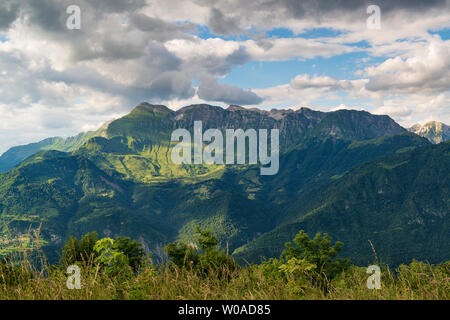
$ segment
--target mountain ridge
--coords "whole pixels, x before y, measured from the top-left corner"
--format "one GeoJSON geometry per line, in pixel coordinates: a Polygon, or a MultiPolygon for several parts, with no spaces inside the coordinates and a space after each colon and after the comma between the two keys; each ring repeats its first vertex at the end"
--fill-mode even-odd
{"type": "MultiPolygon", "coordinates": [[[[156,105],[143,102],[134,107],[130,113],[118,119],[110,121],[96,131],[78,135],[77,138],[54,138],[55,142],[32,144],[13,148],[7,151],[0,159],[0,172],[6,172],[29,156],[41,150],[53,150],[75,152],[83,146],[93,149],[122,150],[129,156],[110,159],[103,154],[103,169],[122,167],[119,171],[130,178],[137,178],[130,176],[127,164],[122,164],[130,161],[137,166],[150,166],[154,168],[144,174],[172,177],[172,170],[167,170],[161,175],[156,167],[169,166],[166,155],[170,150],[170,133],[177,128],[186,128],[192,132],[194,120],[202,121],[204,129],[215,128],[220,130],[241,128],[245,130],[249,128],[263,129],[280,128],[280,146],[282,150],[320,133],[323,137],[331,135],[341,138],[353,139],[358,138],[367,139],[404,132],[404,129],[387,116],[376,116],[364,111],[345,111],[341,110],[329,113],[303,108],[298,110],[284,109],[274,109],[267,111],[253,108],[249,109],[234,105],[225,108],[205,104],[189,105],[175,111],[163,105],[156,105]],[[142,158],[144,152],[157,152],[156,149],[160,149],[157,163],[152,164],[142,158]],[[342,119],[351,116],[345,128],[340,129],[342,119]],[[89,147],[84,144],[94,138],[99,138],[93,141],[89,147]],[[152,146],[150,151],[142,150],[143,146],[152,146]],[[132,143],[123,137],[133,137],[132,143]],[[319,124],[326,121],[328,125],[319,124]]],[[[183,172],[177,169],[175,175],[189,176],[190,167],[183,172]]]]}
{"type": "Polygon", "coordinates": [[[327,232],[334,238],[342,240],[345,244],[343,254],[352,256],[352,260],[363,265],[372,259],[372,250],[367,240],[372,241],[381,260],[394,266],[422,256],[432,263],[450,258],[450,221],[448,217],[450,198],[450,141],[437,145],[430,145],[376,160],[363,163],[341,177],[334,183],[311,190],[300,197],[290,210],[294,214],[272,231],[237,249],[234,253],[236,258],[254,262],[280,254],[284,243],[289,241],[301,228],[312,235],[316,232],[327,232]]]}
{"type": "Polygon", "coordinates": [[[56,137],[47,138],[38,142],[20,146],[16,146],[9,149],[0,156],[0,173],[8,171],[29,157],[41,151],[48,150],[53,150],[57,151],[70,152],[78,148],[92,137],[104,135],[108,122],[99,128],[98,130],[80,133],[75,136],[69,137],[68,138],[56,137]]]}
{"type": "MultiPolygon", "coordinates": [[[[196,104],[185,106],[175,111],[163,105],[156,105],[145,102],[142,102],[133,108],[128,115],[140,110],[155,112],[159,114],[168,115],[174,120],[186,125],[185,120],[183,123],[183,118],[195,116],[206,121],[207,127],[212,127],[205,115],[212,112],[222,116],[228,112],[233,113],[241,114],[241,116],[258,114],[273,119],[275,124],[292,114],[302,114],[308,119],[318,123],[328,116],[329,118],[333,113],[336,117],[345,112],[356,112],[353,110],[339,110],[332,112],[323,112],[303,107],[297,110],[287,109],[279,109],[263,110],[256,108],[245,108],[241,106],[231,105],[227,108],[205,104],[196,104]]],[[[56,137],[47,138],[43,140],[25,145],[12,147],[3,153],[0,157],[0,172],[6,172],[30,156],[42,150],[54,150],[68,152],[74,151],[91,138],[99,136],[106,138],[108,130],[110,124],[116,121],[117,120],[111,120],[104,124],[97,130],[84,133],[80,133],[75,136],[66,138],[56,137]]],[[[435,143],[446,141],[450,139],[450,127],[443,123],[435,121],[431,121],[423,125],[417,124],[405,130],[427,138],[430,142],[435,143]]],[[[333,127],[324,134],[334,135],[333,127]]],[[[398,133],[398,128],[393,128],[392,134],[398,133]]],[[[355,111],[364,114],[371,114],[366,111],[355,111]]],[[[396,122],[387,116],[379,116],[389,118],[389,121],[396,122]]],[[[284,123],[279,126],[284,128],[284,123]]],[[[181,124],[174,127],[181,127],[181,124]]],[[[187,124],[192,127],[192,123],[187,124]]]]}

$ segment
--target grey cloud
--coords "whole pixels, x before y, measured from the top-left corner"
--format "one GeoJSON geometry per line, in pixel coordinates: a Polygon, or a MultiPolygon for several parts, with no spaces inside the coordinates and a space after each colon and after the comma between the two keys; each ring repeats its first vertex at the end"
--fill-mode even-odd
{"type": "Polygon", "coordinates": [[[225,61],[230,64],[237,65],[241,65],[251,60],[251,58],[249,54],[246,51],[244,47],[239,47],[239,49],[235,51],[226,58],[225,61]]]}
{"type": "Polygon", "coordinates": [[[44,0],[35,0],[33,1],[25,2],[22,9],[22,13],[29,19],[27,21],[32,25],[36,25],[46,31],[51,32],[63,32],[67,30],[65,26],[65,22],[67,18],[66,14],[66,10],[69,4],[64,1],[44,0]]]}
{"type": "Polygon", "coordinates": [[[122,41],[110,38],[111,37],[106,37],[102,42],[102,50],[100,54],[95,57],[98,58],[100,57],[108,59],[135,59],[143,56],[144,54],[143,49],[141,45],[136,45],[131,43],[127,43],[127,44],[122,41]]]}
{"type": "Polygon", "coordinates": [[[186,74],[179,70],[181,65],[181,60],[171,53],[162,45],[156,42],[149,43],[145,57],[142,57],[137,63],[142,67],[136,76],[137,80],[133,83],[129,84],[120,83],[108,77],[103,76],[91,68],[79,66],[75,66],[64,71],[60,72],[52,70],[47,70],[37,76],[48,81],[59,82],[63,82],[70,85],[73,84],[81,86],[85,86],[98,91],[109,93],[113,95],[119,95],[132,102],[148,100],[150,98],[164,100],[179,98],[180,99],[186,99],[191,97],[195,94],[192,84],[192,80],[186,74]]]}
{"type": "Polygon", "coordinates": [[[133,59],[143,58],[145,63],[144,67],[150,68],[158,72],[162,72],[168,70],[174,70],[179,68],[182,62],[180,58],[176,57],[173,53],[169,52],[164,45],[156,40],[146,39],[139,41],[134,41],[130,38],[120,38],[106,33],[102,38],[98,40],[101,45],[94,47],[89,46],[90,41],[79,41],[81,46],[75,47],[73,52],[75,60],[79,61],[83,60],[102,59],[110,60],[123,59],[135,60],[133,59]]]}
{"type": "Polygon", "coordinates": [[[450,90],[450,77],[445,74],[435,73],[437,74],[432,74],[424,75],[424,78],[414,79],[407,81],[401,80],[395,75],[390,75],[376,76],[371,78],[365,87],[368,91],[379,92],[385,91],[388,92],[407,93],[430,92],[444,92],[450,90]]]}
{"type": "Polygon", "coordinates": [[[0,30],[7,29],[8,29],[11,24],[12,23],[16,20],[19,14],[19,11],[20,7],[18,4],[11,1],[5,1],[3,0],[0,4],[0,30]]]}
{"type": "Polygon", "coordinates": [[[379,6],[383,13],[388,13],[397,10],[420,11],[435,8],[443,7],[449,2],[446,0],[398,0],[400,1],[382,0],[375,1],[367,0],[338,0],[334,1],[324,0],[306,0],[302,1],[294,0],[283,0],[277,4],[283,7],[292,17],[298,18],[309,17],[307,16],[319,17],[328,15],[329,13],[333,14],[337,12],[353,12],[359,10],[365,10],[370,5],[374,4],[379,6]]]}
{"type": "MultiPolygon", "coordinates": [[[[105,77],[90,69],[86,68],[78,68],[75,70],[68,70],[61,72],[50,70],[44,75],[37,75],[38,78],[46,79],[49,82],[62,82],[68,85],[84,86],[97,91],[123,97],[128,101],[144,101],[150,98],[157,98],[162,100],[165,98],[175,98],[180,94],[183,98],[193,95],[193,91],[192,87],[188,87],[186,77],[180,77],[178,73],[170,71],[156,77],[148,84],[134,84],[126,85],[105,77]],[[170,76],[177,77],[177,81],[170,78],[170,76]],[[190,88],[192,91],[188,92],[190,88]]],[[[189,86],[192,85],[189,78],[189,86]]]]}
{"type": "Polygon", "coordinates": [[[22,13],[27,17],[30,24],[39,26],[44,30],[49,32],[66,33],[70,32],[65,26],[67,18],[66,8],[71,5],[76,5],[80,7],[82,16],[83,28],[87,30],[91,33],[95,31],[96,24],[107,14],[116,13],[128,14],[132,13],[146,5],[146,0],[33,0],[31,1],[22,1],[22,13]]]}
{"type": "Polygon", "coordinates": [[[72,48],[68,51],[74,62],[98,59],[118,60],[125,59],[135,59],[144,56],[148,42],[153,41],[163,42],[174,38],[193,39],[190,33],[196,29],[192,23],[186,23],[181,25],[169,23],[157,18],[153,18],[135,12],[147,4],[145,0],[60,0],[34,0],[29,2],[22,2],[22,16],[29,26],[35,27],[34,32],[38,38],[47,39],[67,45],[72,48]],[[69,30],[66,26],[67,15],[66,10],[69,5],[78,5],[81,9],[82,29],[77,31],[69,30]],[[125,24],[120,24],[115,17],[109,14],[120,13],[120,18],[125,24]]]}
{"type": "MultiPolygon", "coordinates": [[[[134,43],[128,39],[121,41],[106,35],[102,38],[94,39],[90,39],[79,37],[74,37],[71,42],[66,44],[71,48],[67,53],[67,55],[73,64],[80,62],[99,59],[104,61],[125,60],[130,60],[139,58],[145,56],[145,47],[146,43],[134,43]],[[93,42],[95,42],[96,46],[92,46],[93,42]]],[[[57,41],[58,37],[53,40],[57,41]]],[[[63,40],[59,43],[64,43],[63,40]]]]}
{"type": "Polygon", "coordinates": [[[136,10],[144,6],[146,2],[139,0],[116,1],[98,0],[35,0],[22,4],[22,15],[27,24],[32,27],[37,38],[46,39],[67,45],[70,49],[68,53],[74,63],[98,59],[104,59],[109,61],[118,60],[130,60],[140,58],[147,54],[149,43],[156,41],[163,42],[174,38],[193,39],[192,35],[188,33],[196,29],[192,23],[186,23],[181,25],[169,23],[157,18],[150,17],[136,13],[136,10]],[[68,6],[73,4],[79,5],[81,9],[82,26],[81,30],[69,30],[66,26],[67,15],[66,10],[68,6]],[[125,24],[119,23],[117,17],[111,16],[110,13],[122,13],[121,18],[125,24]]]}
{"type": "MultiPolygon", "coordinates": [[[[219,1],[203,0],[193,0],[198,4],[207,7],[215,6],[224,18],[230,14],[242,17],[253,26],[254,22],[259,23],[254,27],[262,29],[269,29],[275,26],[279,26],[284,21],[288,19],[303,19],[308,20],[313,19],[320,23],[325,20],[330,21],[337,21],[341,20],[354,21],[355,16],[365,16],[367,6],[374,4],[379,6],[383,15],[401,11],[418,12],[424,12],[435,9],[446,10],[450,9],[450,0],[400,0],[396,1],[388,0],[379,0],[375,1],[369,0],[287,0],[256,0],[252,1],[232,0],[219,1]]],[[[220,15],[217,15],[219,19],[213,20],[209,19],[209,25],[212,30],[221,31],[223,27],[226,32],[227,23],[220,23],[220,15]]]]}
{"type": "Polygon", "coordinates": [[[237,34],[241,32],[239,25],[240,21],[239,17],[229,17],[224,15],[220,10],[216,8],[211,8],[211,14],[209,20],[209,26],[212,32],[216,34],[222,35],[226,35],[237,34]]]}
{"type": "Polygon", "coordinates": [[[0,55],[0,70],[6,74],[0,76],[0,92],[1,102],[6,104],[13,103],[20,107],[26,106],[30,102],[36,102],[39,98],[39,92],[32,76],[30,78],[30,74],[21,58],[23,58],[12,53],[4,53],[3,51],[0,55]]]}
{"type": "Polygon", "coordinates": [[[226,84],[222,84],[218,83],[215,79],[205,79],[201,84],[198,89],[197,93],[200,98],[207,101],[214,101],[223,102],[228,104],[247,105],[252,105],[261,103],[263,99],[254,93],[250,91],[244,90],[238,87],[226,84]]]}
{"type": "Polygon", "coordinates": [[[196,69],[204,70],[208,73],[212,75],[218,76],[222,76],[228,74],[234,67],[242,65],[252,60],[251,56],[247,52],[245,48],[241,46],[226,57],[219,57],[216,55],[210,55],[205,57],[201,57],[197,60],[187,62],[190,64],[194,64],[196,69]]]}
{"type": "MultiPolygon", "coordinates": [[[[143,67],[146,68],[144,69],[142,75],[146,77],[146,78],[153,77],[166,71],[172,71],[181,70],[182,60],[172,53],[168,51],[165,46],[157,42],[153,41],[154,42],[150,42],[146,50],[145,58],[143,67]],[[148,71],[151,70],[151,73],[148,71]]],[[[140,81],[146,81],[142,77],[140,81]]]]}
{"type": "Polygon", "coordinates": [[[163,42],[169,40],[177,38],[182,39],[193,39],[193,36],[187,32],[194,32],[197,28],[191,23],[187,23],[179,25],[175,24],[169,23],[161,19],[147,16],[143,14],[137,13],[130,16],[130,23],[137,28],[142,31],[147,33],[150,37],[152,39],[163,42]]]}
{"type": "Polygon", "coordinates": [[[118,12],[129,12],[134,11],[143,7],[146,5],[146,0],[87,0],[87,4],[88,3],[96,9],[100,11],[117,13],[118,12]]]}
{"type": "Polygon", "coordinates": [[[260,47],[267,51],[268,50],[269,50],[274,46],[274,42],[273,39],[262,38],[258,38],[257,40],[256,38],[256,44],[260,47]]]}
{"type": "Polygon", "coordinates": [[[150,85],[147,90],[149,96],[153,98],[157,98],[162,100],[181,99],[187,99],[193,97],[195,93],[195,91],[192,86],[192,80],[184,74],[180,72],[173,71],[169,71],[162,74],[152,81],[150,85]]]}

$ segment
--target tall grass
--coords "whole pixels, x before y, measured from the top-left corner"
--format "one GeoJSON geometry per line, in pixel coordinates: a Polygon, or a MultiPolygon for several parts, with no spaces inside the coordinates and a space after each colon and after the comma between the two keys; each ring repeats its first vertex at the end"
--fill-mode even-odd
{"type": "Polygon", "coordinates": [[[81,267],[81,278],[82,286],[80,290],[71,290],[66,287],[68,276],[62,267],[42,265],[39,271],[29,263],[24,261],[20,265],[8,262],[1,265],[0,272],[0,299],[66,300],[73,299],[81,300],[90,299],[102,300],[107,299],[122,299],[181,300],[185,299],[204,300],[232,299],[245,300],[338,299],[425,299],[430,300],[441,299],[448,300],[450,297],[449,274],[450,263],[434,266],[424,263],[414,262],[407,266],[401,266],[394,272],[385,267],[382,273],[382,288],[378,290],[369,290],[366,286],[367,275],[364,268],[354,266],[330,282],[326,292],[308,282],[296,283],[288,280],[281,275],[266,275],[261,265],[253,265],[234,270],[212,270],[206,275],[184,268],[163,266],[156,268],[149,264],[137,274],[125,272],[111,277],[98,266],[91,262],[81,267]]]}
{"type": "MultiPolygon", "coordinates": [[[[0,300],[108,300],[112,299],[189,300],[252,300],[349,299],[355,300],[364,299],[384,299],[407,300],[413,299],[438,300],[450,300],[450,261],[436,266],[426,263],[415,261],[392,270],[386,265],[381,265],[381,290],[371,290],[365,285],[369,275],[363,267],[352,266],[322,286],[318,285],[307,276],[290,276],[282,273],[276,263],[269,262],[259,265],[250,265],[236,268],[210,266],[208,270],[189,267],[177,267],[172,263],[156,266],[149,258],[137,273],[126,267],[113,275],[97,264],[93,256],[78,263],[81,271],[81,289],[69,289],[66,284],[69,276],[62,265],[48,265],[43,250],[38,246],[37,250],[26,250],[18,251],[4,259],[0,259],[0,300]]],[[[39,232],[33,237],[39,245],[39,232]]]]}

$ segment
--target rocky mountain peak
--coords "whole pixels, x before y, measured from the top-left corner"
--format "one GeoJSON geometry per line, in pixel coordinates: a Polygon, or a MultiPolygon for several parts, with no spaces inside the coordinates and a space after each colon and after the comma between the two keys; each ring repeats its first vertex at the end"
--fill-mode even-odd
{"type": "Polygon", "coordinates": [[[242,111],[247,109],[241,106],[235,105],[231,105],[225,110],[230,111],[242,111]]]}
{"type": "Polygon", "coordinates": [[[450,127],[442,122],[435,121],[431,121],[423,125],[419,124],[414,125],[408,129],[409,131],[419,135],[426,138],[430,141],[435,144],[450,140],[450,127]]]}
{"type": "Polygon", "coordinates": [[[145,102],[143,102],[139,104],[132,110],[132,114],[134,112],[143,111],[157,113],[167,113],[171,114],[175,112],[166,106],[162,105],[156,105],[145,102]]]}

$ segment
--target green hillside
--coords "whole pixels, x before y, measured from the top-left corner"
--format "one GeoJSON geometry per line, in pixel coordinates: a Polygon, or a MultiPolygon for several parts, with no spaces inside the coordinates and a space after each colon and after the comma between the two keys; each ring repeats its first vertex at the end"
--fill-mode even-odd
{"type": "Polygon", "coordinates": [[[448,216],[450,209],[450,143],[445,143],[435,146],[427,146],[393,156],[364,164],[337,178],[335,183],[318,188],[304,194],[288,207],[281,223],[277,228],[235,251],[235,256],[253,261],[266,257],[279,255],[283,243],[289,241],[301,228],[311,234],[318,232],[327,232],[333,237],[341,239],[345,244],[343,254],[352,258],[356,263],[365,264],[373,260],[373,254],[368,239],[372,242],[379,258],[383,261],[394,265],[417,258],[433,262],[442,261],[450,257],[450,228],[448,216]]]}
{"type": "MultiPolygon", "coordinates": [[[[364,169],[364,174],[377,176],[379,168],[372,161],[393,155],[382,176],[390,182],[390,170],[396,171],[396,160],[407,163],[414,154],[434,150],[427,140],[405,130],[388,117],[372,115],[366,112],[342,110],[329,113],[313,111],[309,109],[260,111],[233,106],[227,109],[206,105],[188,106],[175,112],[164,106],[142,103],[126,116],[110,123],[89,136],[82,135],[62,145],[72,145],[70,152],[48,151],[35,154],[10,171],[0,175],[0,237],[19,239],[30,230],[40,230],[49,258],[55,260],[62,244],[70,235],[79,236],[95,229],[102,237],[129,236],[142,242],[146,250],[163,259],[161,248],[169,241],[182,240],[190,243],[196,225],[208,228],[218,235],[222,247],[227,246],[237,257],[256,260],[261,256],[278,255],[283,243],[301,228],[313,233],[319,231],[339,232],[336,238],[350,244],[343,253],[360,262],[367,258],[365,232],[375,232],[370,212],[380,212],[380,229],[387,234],[402,235],[403,246],[422,259],[439,260],[440,251],[429,250],[425,244],[416,246],[411,231],[433,240],[429,232],[436,231],[436,237],[444,237],[441,229],[429,229],[427,225],[418,224],[416,229],[405,228],[404,234],[390,231],[411,220],[400,204],[409,196],[412,200],[417,189],[405,189],[401,194],[382,191],[390,196],[389,206],[385,206],[383,198],[364,198],[358,193],[373,194],[373,184],[355,186],[354,196],[349,196],[344,182],[364,169]],[[272,176],[261,176],[257,166],[175,165],[170,161],[170,135],[175,128],[185,128],[192,130],[194,121],[203,121],[203,129],[216,128],[223,130],[230,128],[279,128],[281,149],[279,174],[272,176]],[[345,208],[350,200],[352,210],[342,220],[332,208],[345,208]],[[390,212],[392,219],[385,217],[390,212]]],[[[396,238],[392,236],[384,242],[372,235],[371,239],[383,258],[395,262],[410,256],[394,251],[396,238]]],[[[394,181],[399,185],[412,183],[400,174],[394,181]]],[[[445,195],[445,185],[438,184],[435,191],[445,195]]],[[[419,173],[419,163],[409,169],[412,175],[419,173]]],[[[436,200],[436,210],[449,210],[436,200]]],[[[425,205],[429,195],[425,194],[420,205],[425,205]]]]}
{"type": "Polygon", "coordinates": [[[8,150],[0,156],[0,173],[9,171],[14,167],[19,164],[27,158],[41,151],[48,150],[53,150],[57,151],[68,152],[76,150],[91,138],[102,134],[103,128],[98,129],[100,130],[85,133],[81,133],[76,136],[67,138],[55,137],[46,139],[36,143],[32,143],[27,145],[14,147],[8,150]]]}

